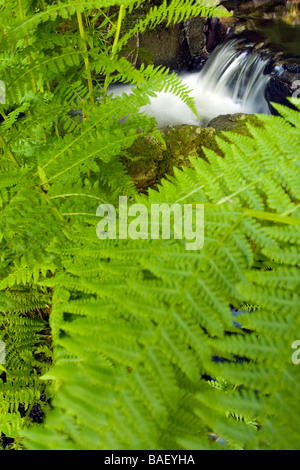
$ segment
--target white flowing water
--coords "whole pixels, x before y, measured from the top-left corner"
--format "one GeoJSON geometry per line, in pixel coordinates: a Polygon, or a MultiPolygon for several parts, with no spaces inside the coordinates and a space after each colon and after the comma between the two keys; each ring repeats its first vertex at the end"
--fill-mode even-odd
{"type": "MultiPolygon", "coordinates": [[[[200,121],[182,100],[171,93],[160,92],[155,98],[151,98],[151,104],[144,106],[140,110],[156,119],[157,124],[160,128],[170,125],[189,124],[206,126],[213,118],[221,114],[246,113],[252,114],[257,113],[270,114],[269,108],[264,96],[269,77],[263,73],[267,61],[262,59],[258,53],[248,50],[238,48],[238,41],[233,40],[216,48],[200,72],[179,74],[183,81],[191,90],[191,95],[194,99],[200,121]]],[[[130,92],[130,85],[114,85],[108,90],[116,96],[121,94],[130,92]]]]}

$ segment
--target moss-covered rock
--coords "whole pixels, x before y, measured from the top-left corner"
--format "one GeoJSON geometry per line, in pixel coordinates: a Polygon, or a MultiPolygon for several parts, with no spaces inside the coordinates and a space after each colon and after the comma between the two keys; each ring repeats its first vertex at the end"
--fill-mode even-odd
{"type": "Polygon", "coordinates": [[[240,134],[249,136],[250,134],[247,124],[251,124],[258,127],[262,127],[262,123],[255,115],[240,113],[235,114],[221,115],[217,117],[210,121],[209,126],[213,128],[218,131],[234,131],[240,134]]]}
{"type": "Polygon", "coordinates": [[[173,167],[190,166],[189,156],[204,158],[203,146],[219,151],[218,150],[215,138],[216,131],[211,128],[203,128],[191,125],[180,125],[182,126],[168,127],[159,131],[165,141],[166,147],[157,139],[152,136],[139,137],[132,146],[122,155],[122,159],[126,166],[133,180],[136,187],[139,191],[144,191],[149,187],[154,187],[160,182],[162,178],[173,174],[173,167]]]}
{"type": "Polygon", "coordinates": [[[149,187],[153,187],[157,182],[158,164],[163,160],[164,156],[163,152],[164,150],[162,143],[157,139],[152,136],[147,136],[143,137],[139,137],[129,149],[120,156],[134,182],[136,188],[140,191],[144,191],[149,187]]]}
{"type": "Polygon", "coordinates": [[[245,135],[250,135],[247,125],[249,123],[258,126],[262,125],[255,115],[239,114],[220,116],[212,120],[209,126],[205,128],[191,125],[170,126],[164,129],[159,130],[165,142],[166,148],[159,140],[152,136],[146,136],[138,138],[132,146],[125,152],[121,155],[122,160],[131,176],[136,187],[139,191],[144,192],[150,187],[156,187],[164,177],[172,176],[174,167],[179,168],[183,166],[191,167],[189,156],[200,158],[205,158],[203,147],[211,149],[222,156],[222,153],[218,147],[216,137],[221,135],[221,131],[233,131],[245,135]]]}

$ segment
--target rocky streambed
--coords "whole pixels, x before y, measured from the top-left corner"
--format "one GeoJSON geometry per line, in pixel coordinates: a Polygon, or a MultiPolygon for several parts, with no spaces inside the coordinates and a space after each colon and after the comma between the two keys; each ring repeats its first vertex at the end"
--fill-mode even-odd
{"type": "MultiPolygon", "coordinates": [[[[268,102],[276,102],[287,105],[286,96],[300,96],[300,0],[251,0],[247,1],[235,0],[224,0],[220,4],[234,16],[219,18],[208,18],[196,17],[172,26],[167,27],[164,23],[153,29],[130,39],[123,54],[137,66],[150,61],[156,66],[161,65],[177,72],[201,70],[214,49],[229,39],[241,39],[245,50],[251,47],[263,57],[266,61],[264,73],[270,75],[270,79],[266,92],[266,98],[268,102]]],[[[140,11],[137,16],[129,19],[133,24],[144,13],[140,11]]]]}
{"type": "MultiPolygon", "coordinates": [[[[224,0],[220,3],[233,16],[218,18],[208,18],[196,17],[169,27],[163,24],[130,40],[126,57],[137,67],[150,61],[156,66],[161,65],[169,68],[173,71],[180,72],[186,71],[193,72],[201,71],[213,52],[232,40],[236,42],[236,46],[240,52],[260,57],[263,63],[262,73],[268,77],[264,93],[264,97],[269,104],[269,112],[276,114],[270,103],[275,102],[291,106],[286,97],[300,95],[300,21],[300,0],[251,0],[247,1],[235,0],[224,0]]],[[[127,152],[131,157],[121,156],[138,190],[144,192],[150,187],[156,187],[163,177],[173,174],[173,167],[190,166],[189,155],[205,158],[202,146],[210,148],[220,153],[215,139],[223,130],[233,130],[239,133],[248,134],[247,122],[258,122],[254,115],[242,113],[228,114],[224,113],[210,121],[206,127],[188,124],[175,126],[166,126],[160,130],[166,143],[166,149],[158,140],[151,136],[139,138],[127,152]]],[[[131,20],[136,22],[137,18],[131,20]]]]}

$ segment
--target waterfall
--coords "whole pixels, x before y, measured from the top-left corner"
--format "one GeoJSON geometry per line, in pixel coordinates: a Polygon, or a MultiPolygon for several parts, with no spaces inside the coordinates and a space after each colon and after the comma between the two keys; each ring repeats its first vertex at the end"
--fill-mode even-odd
{"type": "MultiPolygon", "coordinates": [[[[269,77],[263,73],[267,63],[261,56],[250,47],[240,47],[240,40],[231,40],[217,47],[213,52],[200,72],[178,74],[191,90],[191,96],[194,98],[200,121],[180,99],[170,93],[160,92],[155,98],[151,98],[151,104],[142,107],[141,111],[155,118],[160,128],[170,125],[189,124],[205,126],[215,117],[222,114],[245,113],[253,114],[258,113],[270,114],[269,107],[264,95],[269,77]]],[[[114,85],[108,90],[115,95],[130,92],[130,85],[114,85]]]]}
{"type": "Polygon", "coordinates": [[[263,73],[268,61],[260,56],[258,52],[253,52],[251,48],[239,50],[240,41],[233,40],[216,48],[206,63],[203,69],[199,74],[195,94],[208,92],[217,99],[226,97],[233,101],[236,105],[240,106],[241,112],[250,113],[264,113],[269,114],[269,109],[268,104],[264,96],[266,87],[269,80],[269,76],[263,73]]]}

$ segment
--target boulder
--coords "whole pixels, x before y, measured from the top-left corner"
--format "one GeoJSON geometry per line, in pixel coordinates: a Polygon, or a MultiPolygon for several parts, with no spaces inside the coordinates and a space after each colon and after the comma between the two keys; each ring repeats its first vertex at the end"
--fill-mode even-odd
{"type": "Polygon", "coordinates": [[[191,167],[189,156],[201,158],[205,158],[203,147],[212,149],[222,157],[222,153],[217,144],[216,140],[216,136],[221,135],[221,131],[233,131],[245,135],[250,135],[247,125],[248,122],[258,126],[262,125],[256,117],[252,115],[240,114],[220,116],[214,119],[210,122],[208,127],[201,127],[190,125],[170,126],[164,129],[159,130],[166,144],[165,148],[160,140],[150,135],[138,138],[131,147],[122,154],[121,159],[139,192],[146,192],[149,187],[155,188],[160,183],[161,179],[170,176],[174,176],[173,167],[180,168],[184,166],[191,167]]]}
{"type": "MultiPolygon", "coordinates": [[[[206,54],[206,38],[205,34],[208,20],[206,17],[194,17],[173,25],[166,26],[165,22],[158,25],[154,29],[146,31],[142,33],[137,33],[135,37],[131,37],[124,48],[122,54],[132,63],[139,68],[143,62],[145,64],[152,63],[156,66],[163,66],[175,71],[186,70],[198,66],[203,60],[206,54]]],[[[137,17],[129,17],[124,24],[124,32],[133,27],[142,16],[142,13],[136,13],[137,17]]]]}
{"type": "Polygon", "coordinates": [[[249,136],[250,134],[247,124],[251,124],[260,127],[262,126],[261,122],[255,115],[240,113],[233,114],[221,115],[217,117],[210,121],[209,126],[213,128],[217,131],[233,131],[245,135],[249,136]]]}
{"type": "Polygon", "coordinates": [[[203,146],[213,149],[221,154],[217,146],[215,139],[216,131],[211,128],[204,128],[192,125],[182,125],[180,126],[170,126],[164,129],[160,129],[160,133],[165,141],[166,146],[159,140],[150,135],[138,138],[130,148],[126,150],[125,154],[121,155],[121,159],[125,165],[136,187],[139,191],[144,192],[150,187],[156,187],[160,182],[163,177],[172,176],[174,167],[191,166],[189,156],[204,158],[203,146]]]}
{"type": "Polygon", "coordinates": [[[209,54],[215,49],[215,47],[224,42],[226,37],[234,30],[236,26],[239,21],[237,17],[231,16],[233,17],[210,18],[208,25],[208,30],[206,44],[206,49],[209,54]]]}
{"type": "Polygon", "coordinates": [[[188,68],[191,61],[191,57],[188,44],[186,37],[183,23],[167,26],[160,25],[153,30],[149,30],[129,39],[125,49],[125,57],[138,68],[144,63],[152,63],[156,66],[163,66],[175,70],[182,70],[188,68]]]}
{"type": "Polygon", "coordinates": [[[183,22],[185,34],[189,50],[189,67],[192,68],[198,67],[204,61],[202,60],[207,58],[206,41],[206,35],[207,25],[208,19],[204,17],[195,17],[183,22]]]}

